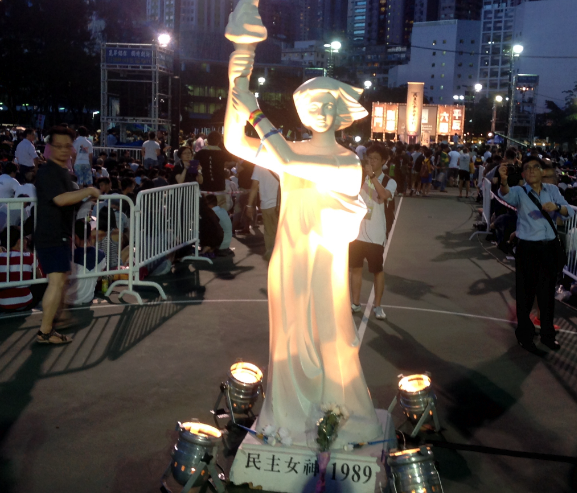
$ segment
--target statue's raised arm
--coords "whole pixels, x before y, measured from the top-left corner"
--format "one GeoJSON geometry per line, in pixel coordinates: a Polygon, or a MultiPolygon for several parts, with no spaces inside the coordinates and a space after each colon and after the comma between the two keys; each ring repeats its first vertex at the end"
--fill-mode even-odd
{"type": "Polygon", "coordinates": [[[230,17],[225,36],[236,45],[229,62],[229,80],[230,84],[225,121],[224,143],[228,150],[239,157],[281,174],[286,173],[314,182],[334,191],[350,195],[356,195],[360,187],[360,162],[355,154],[339,145],[335,139],[335,131],[349,127],[355,120],[366,117],[368,113],[358,101],[362,93],[360,89],[327,77],[321,77],[307,81],[294,92],[295,104],[303,125],[311,131],[312,137],[310,141],[293,143],[287,142],[260,110],[255,95],[248,90],[249,82],[253,67],[256,44],[266,39],[266,31],[259,16],[257,0],[241,0],[230,17]],[[247,121],[254,127],[260,139],[246,137],[244,129],[247,121]]]}

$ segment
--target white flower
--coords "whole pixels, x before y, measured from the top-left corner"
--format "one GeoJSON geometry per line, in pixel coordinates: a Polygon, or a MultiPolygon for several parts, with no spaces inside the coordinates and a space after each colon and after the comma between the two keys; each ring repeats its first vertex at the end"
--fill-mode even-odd
{"type": "Polygon", "coordinates": [[[344,450],[346,451],[350,451],[354,450],[354,446],[351,444],[347,444],[344,446],[344,450]]]}
{"type": "Polygon", "coordinates": [[[267,436],[271,437],[275,435],[276,434],[276,430],[274,426],[270,425],[266,425],[264,428],[262,433],[267,436]]]}
{"type": "Polygon", "coordinates": [[[289,447],[292,445],[293,441],[291,437],[286,437],[281,440],[282,445],[289,447]]]}
{"type": "Polygon", "coordinates": [[[277,441],[276,438],[272,437],[267,437],[267,441],[266,443],[272,446],[276,445],[277,441]]]}
{"type": "Polygon", "coordinates": [[[290,432],[287,428],[281,427],[278,431],[278,436],[279,436],[281,440],[285,438],[289,438],[290,436],[290,432]]]}

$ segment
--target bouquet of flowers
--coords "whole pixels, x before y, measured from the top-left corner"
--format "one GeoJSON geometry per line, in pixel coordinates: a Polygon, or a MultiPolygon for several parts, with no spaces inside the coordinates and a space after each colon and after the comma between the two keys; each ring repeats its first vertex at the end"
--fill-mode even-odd
{"type": "Polygon", "coordinates": [[[324,493],[326,484],[325,478],[326,476],[326,470],[330,460],[330,449],[337,437],[339,429],[349,417],[349,413],[345,407],[334,404],[323,404],[320,409],[324,414],[317,424],[317,436],[316,441],[320,450],[317,455],[319,467],[319,477],[316,487],[316,493],[324,493]]]}

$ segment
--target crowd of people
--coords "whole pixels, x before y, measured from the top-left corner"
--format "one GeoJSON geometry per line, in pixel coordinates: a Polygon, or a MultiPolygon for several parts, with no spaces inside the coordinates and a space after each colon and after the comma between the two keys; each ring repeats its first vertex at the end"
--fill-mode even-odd
{"type": "MultiPolygon", "coordinates": [[[[62,300],[68,305],[91,303],[106,272],[120,269],[128,263],[129,254],[128,241],[130,208],[123,199],[128,198],[135,204],[138,194],[147,190],[185,183],[197,182],[201,191],[199,235],[202,255],[212,258],[234,256],[230,244],[236,228],[239,234],[248,234],[255,225],[255,215],[247,211],[255,202],[260,192],[261,200],[277,202],[278,180],[276,190],[262,183],[260,187],[252,164],[240,162],[223,149],[221,134],[217,132],[183,139],[181,146],[163,160],[160,146],[165,136],[150,132],[142,146],[141,159],[134,159],[127,150],[97,151],[85,127],[75,130],[59,125],[40,138],[34,129],[24,129],[11,146],[2,146],[0,189],[0,281],[20,282],[18,287],[0,290],[0,311],[30,310],[41,301],[47,320],[40,331],[47,334],[59,307],[62,300]],[[48,277],[48,284],[20,285],[33,278],[33,250],[39,256],[36,277],[48,277]],[[95,272],[103,272],[103,278],[92,277],[69,280],[68,272],[95,272]],[[22,198],[16,205],[1,199],[22,198]],[[108,200],[96,200],[103,195],[111,196],[108,200]],[[58,307],[50,314],[50,306],[58,307]],[[26,203],[26,198],[37,199],[26,203]]],[[[141,270],[140,276],[168,273],[176,255],[171,255],[141,270]]],[[[51,343],[69,342],[66,338],[56,333],[47,339],[51,343]]],[[[184,256],[188,253],[184,248],[178,255],[184,256]]],[[[45,342],[43,336],[39,334],[39,342],[45,342]]]]}
{"type": "MultiPolygon", "coordinates": [[[[269,260],[273,251],[280,208],[279,177],[273,173],[232,156],[224,149],[222,137],[218,132],[182,137],[180,147],[172,152],[163,133],[149,132],[141,144],[141,159],[135,159],[129,150],[96,151],[95,140],[84,126],[74,130],[61,126],[51,129],[45,138],[32,129],[24,129],[15,137],[8,128],[1,133],[0,144],[1,153],[0,198],[33,198],[38,200],[13,207],[6,203],[0,205],[0,273],[2,281],[29,281],[33,276],[33,258],[31,252],[36,249],[39,262],[37,276],[48,277],[49,283],[0,290],[0,311],[29,310],[42,300],[45,316],[38,342],[67,343],[68,339],[54,331],[54,320],[63,300],[68,305],[91,303],[101,281],[96,276],[69,281],[68,272],[103,272],[119,269],[128,264],[129,207],[122,208],[119,199],[94,203],[102,195],[123,196],[136,203],[138,194],[146,190],[178,184],[197,182],[201,191],[199,235],[202,255],[212,258],[235,255],[230,246],[233,236],[249,235],[255,227],[258,209],[264,228],[265,260],[269,260]]],[[[489,179],[496,195],[502,186],[502,169],[506,169],[507,183],[511,186],[525,184],[523,164],[528,159],[537,159],[543,171],[543,182],[558,184],[559,193],[571,204],[577,204],[571,171],[577,164],[577,156],[558,151],[536,148],[525,151],[489,146],[434,144],[430,146],[392,142],[368,142],[355,144],[340,142],[356,153],[363,166],[363,183],[360,193],[370,212],[361,225],[359,236],[350,246],[350,260],[353,312],[360,310],[360,291],[363,261],[367,259],[375,287],[375,316],[380,319],[387,317],[380,306],[384,285],[382,262],[383,249],[395,217],[395,196],[429,197],[432,192],[447,193],[447,187],[458,187],[460,197],[466,198],[477,188],[477,200],[481,200],[483,178],[489,179]]],[[[491,224],[500,248],[513,256],[518,244],[517,213],[503,201],[494,201],[491,224]]],[[[174,258],[173,254],[149,267],[144,275],[169,273],[174,258]]],[[[537,314],[530,320],[538,326],[540,322],[537,314]]]]}

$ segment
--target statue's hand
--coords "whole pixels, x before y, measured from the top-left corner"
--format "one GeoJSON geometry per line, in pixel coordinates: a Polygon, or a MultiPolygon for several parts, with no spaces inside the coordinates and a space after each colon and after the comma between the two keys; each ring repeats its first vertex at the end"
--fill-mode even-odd
{"type": "Polygon", "coordinates": [[[240,77],[250,77],[254,64],[254,52],[246,51],[234,51],[230,57],[229,66],[229,79],[231,87],[234,86],[235,80],[240,77]]]}
{"type": "Polygon", "coordinates": [[[267,31],[263,24],[258,11],[258,6],[259,0],[241,0],[229,17],[229,22],[226,28],[225,33],[226,38],[236,44],[251,44],[264,41],[267,37],[267,31]]]}
{"type": "Polygon", "coordinates": [[[243,120],[247,121],[250,115],[254,111],[259,108],[258,103],[254,94],[249,91],[245,90],[241,90],[234,88],[232,92],[232,103],[233,107],[236,112],[243,120]]]}

